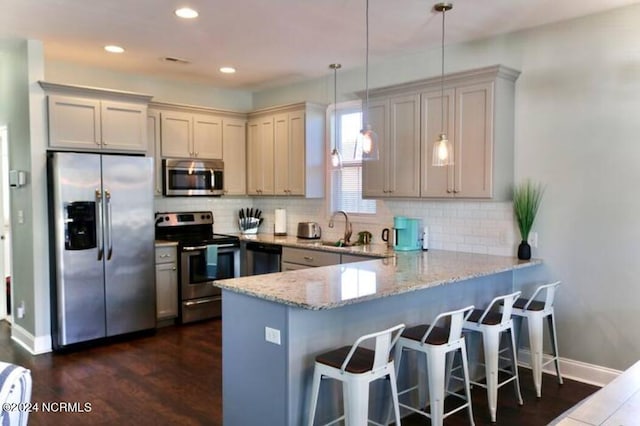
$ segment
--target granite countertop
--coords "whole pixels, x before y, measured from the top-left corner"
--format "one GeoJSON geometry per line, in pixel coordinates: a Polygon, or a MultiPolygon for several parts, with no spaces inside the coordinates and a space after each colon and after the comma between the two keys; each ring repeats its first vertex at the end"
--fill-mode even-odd
{"type": "Polygon", "coordinates": [[[275,236],[271,234],[234,234],[239,236],[241,241],[253,241],[280,245],[290,247],[318,250],[346,254],[385,258],[383,257],[391,257],[395,255],[394,249],[388,248],[386,244],[376,244],[360,245],[345,247],[340,247],[327,245],[323,245],[321,239],[303,239],[292,236],[275,236]]]}
{"type": "MultiPolygon", "coordinates": [[[[510,257],[435,250],[430,251],[398,252],[392,257],[361,262],[314,268],[216,281],[215,285],[225,290],[236,292],[287,305],[312,310],[332,309],[347,305],[466,280],[541,264],[541,260],[535,259],[523,261],[510,257]]],[[[281,244],[276,237],[271,242],[281,244]]]]}

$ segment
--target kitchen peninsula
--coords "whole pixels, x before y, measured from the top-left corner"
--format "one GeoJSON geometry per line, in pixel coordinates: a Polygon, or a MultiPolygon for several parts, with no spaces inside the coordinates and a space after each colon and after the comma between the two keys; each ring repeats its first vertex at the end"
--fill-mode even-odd
{"type": "MultiPolygon", "coordinates": [[[[438,312],[471,304],[482,307],[496,295],[511,291],[516,270],[542,264],[539,260],[522,261],[508,257],[433,250],[428,252],[405,252],[383,259],[219,281],[215,284],[223,289],[223,407],[224,424],[256,425],[261,424],[296,425],[305,423],[315,355],[331,349],[351,344],[361,335],[400,323],[411,325],[430,321],[438,312]]],[[[320,416],[330,416],[331,403],[326,386],[321,393],[321,401],[325,401],[325,411],[319,411],[320,416]]],[[[372,398],[381,398],[373,389],[372,398]]]]}

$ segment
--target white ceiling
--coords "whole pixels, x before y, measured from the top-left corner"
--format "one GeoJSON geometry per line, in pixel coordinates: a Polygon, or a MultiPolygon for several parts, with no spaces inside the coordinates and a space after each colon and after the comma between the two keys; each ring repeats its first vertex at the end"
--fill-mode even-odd
{"type": "MultiPolygon", "coordinates": [[[[75,62],[127,72],[202,82],[218,87],[254,90],[329,74],[328,63],[341,62],[344,69],[364,66],[365,28],[365,0],[81,0],[3,0],[0,15],[0,38],[17,37],[43,40],[47,59],[75,62]],[[175,9],[187,4],[201,12],[197,20],[181,20],[172,13],[175,9]],[[102,48],[106,43],[124,46],[126,53],[119,55],[106,53],[102,48]],[[222,75],[217,70],[224,65],[232,65],[239,71],[233,75],[222,75]],[[167,56],[187,59],[190,64],[168,63],[160,59],[167,56]]],[[[636,3],[640,0],[453,0],[454,9],[446,15],[446,43],[477,39],[636,3]]],[[[440,44],[441,16],[431,10],[435,0],[370,0],[370,60],[418,51],[440,44]]]]}

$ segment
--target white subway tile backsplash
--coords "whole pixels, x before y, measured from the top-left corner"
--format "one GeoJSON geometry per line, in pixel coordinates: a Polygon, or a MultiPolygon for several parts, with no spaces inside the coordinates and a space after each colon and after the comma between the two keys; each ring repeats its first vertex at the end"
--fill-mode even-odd
{"type": "MultiPolygon", "coordinates": [[[[423,225],[429,226],[429,248],[514,256],[519,238],[513,215],[511,202],[471,201],[459,201],[387,200],[378,202],[378,213],[374,221],[360,222],[353,220],[353,239],[359,231],[367,230],[372,233],[374,242],[381,242],[381,229],[393,226],[393,217],[400,215],[421,219],[423,225]]],[[[220,233],[238,232],[237,218],[238,210],[247,207],[260,208],[263,212],[264,221],[260,228],[260,232],[267,233],[273,232],[275,208],[283,208],[287,209],[287,234],[296,235],[297,223],[301,221],[315,221],[321,224],[323,239],[339,239],[344,229],[344,220],[336,217],[334,229],[328,228],[328,213],[323,199],[308,199],[289,197],[222,197],[218,198],[196,197],[186,198],[182,197],[168,198],[157,197],[155,201],[156,211],[211,210],[215,218],[214,231],[220,233]]]]}

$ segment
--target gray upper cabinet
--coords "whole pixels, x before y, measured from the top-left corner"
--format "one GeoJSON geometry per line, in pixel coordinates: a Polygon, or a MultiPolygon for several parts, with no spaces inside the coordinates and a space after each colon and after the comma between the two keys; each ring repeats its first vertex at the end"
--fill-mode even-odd
{"type": "Polygon", "coordinates": [[[247,174],[247,193],[251,195],[303,196],[309,198],[324,197],[325,158],[324,143],[325,107],[308,103],[295,104],[261,110],[250,114],[248,131],[247,174]]]}
{"type": "Polygon", "coordinates": [[[46,90],[48,97],[49,148],[60,150],[75,150],[147,153],[149,148],[147,137],[147,107],[151,96],[137,93],[114,91],[96,88],[40,82],[41,87],[46,90]]]}
{"type": "Polygon", "coordinates": [[[364,179],[363,196],[368,198],[389,197],[419,197],[420,191],[420,96],[410,94],[372,100],[369,105],[369,120],[378,135],[379,147],[378,159],[367,160],[363,169],[364,179]]]}
{"type": "Polygon", "coordinates": [[[246,195],[247,191],[246,177],[247,145],[246,114],[203,107],[156,102],[150,104],[155,115],[152,120],[160,126],[156,127],[160,142],[156,144],[156,153],[157,173],[161,173],[160,168],[162,158],[223,159],[225,172],[224,189],[224,195],[246,195]]]}
{"type": "Polygon", "coordinates": [[[381,126],[387,137],[381,138],[380,160],[387,163],[365,162],[363,173],[363,191],[366,196],[374,198],[387,197],[405,197],[485,199],[503,200],[510,199],[513,182],[513,162],[514,112],[515,82],[520,72],[499,65],[446,75],[444,79],[444,101],[442,103],[440,77],[378,89],[371,92],[375,101],[372,105],[371,121],[375,125],[374,119],[384,120],[386,126],[381,126]],[[432,167],[432,146],[444,126],[446,133],[454,148],[454,164],[446,167],[432,167]],[[375,113],[377,105],[385,105],[385,114],[375,113]],[[418,148],[411,144],[418,137],[418,148]],[[418,104],[418,117],[413,106],[418,104]]]}

